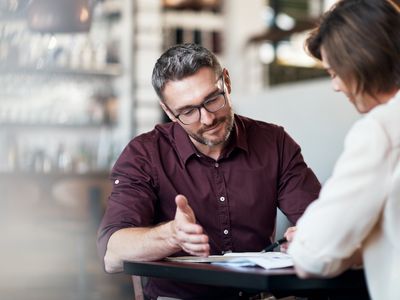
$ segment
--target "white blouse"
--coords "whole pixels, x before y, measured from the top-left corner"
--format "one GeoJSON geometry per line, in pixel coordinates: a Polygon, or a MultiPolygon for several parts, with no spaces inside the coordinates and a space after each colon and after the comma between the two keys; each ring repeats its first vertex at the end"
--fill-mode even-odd
{"type": "Polygon", "coordinates": [[[352,255],[357,248],[361,247],[369,291],[372,299],[400,300],[400,91],[396,96],[387,103],[377,106],[353,125],[345,140],[344,150],[336,164],[331,177],[322,188],[319,199],[311,204],[298,222],[296,234],[288,250],[296,264],[306,271],[325,276],[334,276],[348,267],[343,261],[352,255]]]}

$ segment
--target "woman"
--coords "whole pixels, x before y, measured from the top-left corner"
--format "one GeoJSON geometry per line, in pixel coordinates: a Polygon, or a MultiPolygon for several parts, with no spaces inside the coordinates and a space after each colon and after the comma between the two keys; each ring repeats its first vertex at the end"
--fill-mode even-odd
{"type": "Polygon", "coordinates": [[[359,112],[364,114],[363,118],[356,122],[347,135],[343,152],[337,162],[332,175],[322,189],[318,200],[311,204],[297,224],[297,228],[289,228],[285,235],[289,241],[288,253],[292,255],[298,274],[303,277],[310,276],[333,276],[358,263],[360,256],[364,265],[370,295],[372,299],[400,299],[400,220],[400,177],[400,7],[399,0],[345,0],[339,2],[324,15],[319,26],[312,33],[305,45],[310,54],[320,60],[330,75],[334,90],[344,93],[359,112]]]}

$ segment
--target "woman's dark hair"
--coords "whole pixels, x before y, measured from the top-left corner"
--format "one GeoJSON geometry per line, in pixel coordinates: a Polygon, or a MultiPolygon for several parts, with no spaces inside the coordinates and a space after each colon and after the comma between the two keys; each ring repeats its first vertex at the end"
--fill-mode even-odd
{"type": "Polygon", "coordinates": [[[214,72],[218,77],[222,72],[222,68],[215,55],[207,49],[197,44],[181,44],[172,47],[165,51],[157,61],[153,69],[152,78],[152,84],[157,94],[162,101],[164,96],[162,95],[165,85],[170,81],[180,80],[197,72],[201,67],[208,67],[214,70],[214,72]]]}
{"type": "Polygon", "coordinates": [[[305,46],[309,54],[321,61],[321,48],[323,48],[331,68],[346,84],[355,84],[356,92],[364,92],[374,96],[379,93],[392,91],[400,86],[400,0],[343,0],[336,3],[321,19],[319,26],[314,30],[306,41],[305,46]]]}

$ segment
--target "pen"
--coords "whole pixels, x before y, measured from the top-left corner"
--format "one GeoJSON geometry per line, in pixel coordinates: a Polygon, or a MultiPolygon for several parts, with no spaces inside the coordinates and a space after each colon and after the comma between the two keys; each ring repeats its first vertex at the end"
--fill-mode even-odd
{"type": "Polygon", "coordinates": [[[272,244],[263,249],[261,252],[267,252],[271,251],[275,248],[282,244],[287,242],[287,241],[286,237],[283,237],[272,244]]]}

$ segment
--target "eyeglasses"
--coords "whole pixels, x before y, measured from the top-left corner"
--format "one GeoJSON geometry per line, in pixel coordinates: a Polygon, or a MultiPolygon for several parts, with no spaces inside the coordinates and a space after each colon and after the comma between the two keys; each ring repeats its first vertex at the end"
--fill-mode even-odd
{"type": "Polygon", "coordinates": [[[200,121],[201,115],[201,108],[204,108],[207,112],[214,113],[225,107],[226,103],[226,94],[224,88],[224,79],[222,74],[222,85],[223,91],[219,92],[210,98],[204,100],[201,104],[197,105],[190,106],[183,109],[178,115],[174,115],[171,109],[168,108],[174,116],[176,118],[185,125],[189,125],[200,121]]]}

